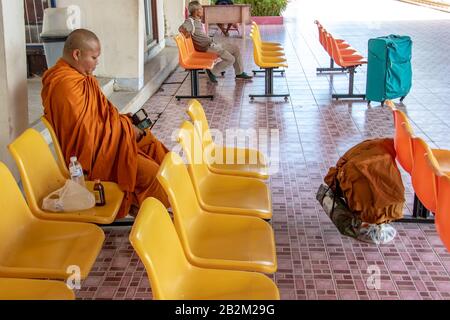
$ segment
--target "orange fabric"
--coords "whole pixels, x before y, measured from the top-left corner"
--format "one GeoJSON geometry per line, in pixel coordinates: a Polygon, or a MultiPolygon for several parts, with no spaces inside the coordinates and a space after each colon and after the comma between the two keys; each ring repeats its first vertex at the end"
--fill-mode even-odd
{"type": "Polygon", "coordinates": [[[64,155],[67,165],[71,156],[77,156],[89,180],[99,179],[116,182],[125,193],[125,197],[120,211],[117,218],[121,218],[127,215],[130,207],[133,202],[141,203],[147,196],[154,196],[159,199],[167,206],[168,202],[167,197],[157,181],[155,167],[160,164],[162,155],[168,151],[153,135],[149,134],[137,144],[135,140],[135,135],[131,121],[127,116],[121,115],[111,102],[104,96],[95,77],[82,75],[61,58],[55,66],[49,69],[44,75],[43,80],[42,99],[44,107],[44,115],[54,129],[64,155]]]}
{"type": "Polygon", "coordinates": [[[336,167],[331,167],[324,180],[327,185],[332,186],[333,192],[335,187],[335,181],[337,180],[346,200],[348,206],[350,210],[360,215],[363,222],[379,224],[399,219],[403,217],[404,193],[405,192],[400,173],[396,165],[395,160],[396,155],[394,147],[393,139],[379,139],[367,140],[355,146],[346,152],[338,161],[336,167]]]}

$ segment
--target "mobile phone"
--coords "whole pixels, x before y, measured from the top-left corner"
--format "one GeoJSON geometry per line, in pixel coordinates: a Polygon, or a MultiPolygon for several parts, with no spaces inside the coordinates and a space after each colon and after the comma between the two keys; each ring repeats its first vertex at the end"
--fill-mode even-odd
{"type": "Polygon", "coordinates": [[[132,121],[135,126],[142,130],[144,130],[150,127],[151,127],[152,123],[150,119],[149,120],[148,115],[144,109],[139,109],[132,117],[132,121]]]}

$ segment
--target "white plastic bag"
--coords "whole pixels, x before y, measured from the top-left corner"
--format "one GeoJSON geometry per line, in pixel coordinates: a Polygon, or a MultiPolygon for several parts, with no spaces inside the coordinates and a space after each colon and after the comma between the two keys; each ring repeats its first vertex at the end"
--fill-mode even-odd
{"type": "Polygon", "coordinates": [[[357,239],[365,242],[377,244],[377,245],[381,244],[385,244],[393,240],[397,233],[396,229],[391,225],[387,223],[377,225],[375,224],[371,224],[363,223],[359,230],[359,234],[357,239]]]}
{"type": "Polygon", "coordinates": [[[43,210],[47,211],[56,212],[68,212],[79,211],[89,209],[95,207],[95,199],[94,195],[85,188],[75,182],[71,180],[67,180],[63,187],[51,193],[51,194],[44,198],[42,206],[43,210]]]}

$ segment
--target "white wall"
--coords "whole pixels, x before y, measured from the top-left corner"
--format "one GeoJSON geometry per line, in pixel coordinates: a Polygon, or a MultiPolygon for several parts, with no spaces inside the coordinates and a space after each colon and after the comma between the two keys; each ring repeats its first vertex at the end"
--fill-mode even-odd
{"type": "Polygon", "coordinates": [[[25,130],[28,126],[27,76],[26,61],[24,10],[23,1],[0,0],[0,161],[4,161],[18,178],[16,167],[7,150],[7,145],[25,130]]]}
{"type": "Polygon", "coordinates": [[[186,6],[188,2],[187,0],[165,0],[164,14],[166,21],[166,36],[171,37],[178,34],[178,30],[179,26],[183,23],[184,19],[184,11],[186,6]]]}
{"type": "Polygon", "coordinates": [[[144,14],[144,4],[143,0],[57,0],[56,2],[58,7],[65,7],[72,4],[77,5],[81,8],[81,24],[83,28],[89,29],[96,33],[102,43],[102,53],[101,60],[96,72],[97,76],[116,78],[117,89],[132,90],[137,90],[141,88],[143,84],[144,60],[145,25],[144,14]]]}
{"type": "Polygon", "coordinates": [[[158,39],[160,39],[160,41],[164,40],[166,31],[165,28],[165,8],[167,1],[163,0],[157,0],[157,6],[158,26],[158,39]]]}

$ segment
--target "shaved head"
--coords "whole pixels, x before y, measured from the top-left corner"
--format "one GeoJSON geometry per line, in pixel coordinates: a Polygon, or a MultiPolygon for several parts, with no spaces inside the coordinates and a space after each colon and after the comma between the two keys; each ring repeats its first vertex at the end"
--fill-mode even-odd
{"type": "Polygon", "coordinates": [[[92,49],[94,43],[100,44],[100,42],[97,36],[92,32],[86,29],[78,29],[70,33],[65,43],[64,49],[64,53],[71,54],[73,50],[77,49],[81,50],[92,49]]]}
{"type": "Polygon", "coordinates": [[[98,59],[101,53],[101,47],[99,39],[93,32],[85,29],[78,29],[69,34],[64,46],[63,59],[82,74],[85,75],[92,75],[98,63],[98,59]]]}

